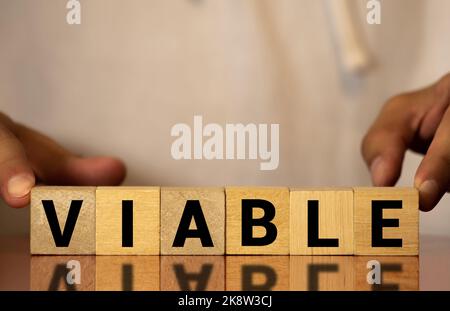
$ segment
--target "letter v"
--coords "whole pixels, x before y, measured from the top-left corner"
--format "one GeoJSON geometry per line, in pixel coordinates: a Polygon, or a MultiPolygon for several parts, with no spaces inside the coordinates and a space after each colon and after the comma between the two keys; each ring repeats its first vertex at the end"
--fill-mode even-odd
{"type": "Polygon", "coordinates": [[[75,226],[82,204],[84,200],[72,200],[70,205],[69,210],[64,228],[62,233],[61,231],[53,200],[42,200],[42,202],[49,225],[55,242],[56,247],[66,247],[69,245],[75,226]]]}

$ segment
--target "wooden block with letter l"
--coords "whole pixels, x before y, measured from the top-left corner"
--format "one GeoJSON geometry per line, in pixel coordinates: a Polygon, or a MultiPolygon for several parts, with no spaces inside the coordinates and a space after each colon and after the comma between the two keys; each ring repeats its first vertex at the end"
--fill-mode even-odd
{"type": "Polygon", "coordinates": [[[290,255],[353,255],[353,188],[294,188],[290,190],[290,255]]]}
{"type": "Polygon", "coordinates": [[[362,187],[360,188],[354,188],[354,229],[355,251],[355,255],[418,255],[419,249],[419,221],[418,192],[415,188],[362,187]]]}
{"type": "Polygon", "coordinates": [[[96,251],[97,255],[158,255],[160,252],[160,187],[98,187],[96,193],[96,251]]]}
{"type": "Polygon", "coordinates": [[[289,254],[289,188],[275,187],[226,187],[226,254],[234,255],[241,254],[251,254],[284,255],[289,254]]]}
{"type": "Polygon", "coordinates": [[[225,195],[224,188],[161,188],[161,255],[223,255],[225,242],[225,195]]]}
{"type": "Polygon", "coordinates": [[[86,254],[95,254],[95,187],[61,187],[39,186],[32,189],[30,211],[31,215],[30,244],[31,254],[49,254],[53,255],[86,254]]]}

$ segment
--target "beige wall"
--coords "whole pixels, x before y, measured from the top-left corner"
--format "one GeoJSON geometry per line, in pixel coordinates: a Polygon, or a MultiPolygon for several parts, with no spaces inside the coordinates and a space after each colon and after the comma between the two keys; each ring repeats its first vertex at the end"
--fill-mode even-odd
{"type": "MultiPolygon", "coordinates": [[[[334,17],[328,1],[307,0],[195,1],[104,0],[82,1],[82,26],[70,26],[65,23],[65,1],[37,0],[0,0],[0,109],[14,118],[50,135],[68,147],[83,154],[112,154],[122,157],[128,165],[129,173],[125,184],[152,185],[204,185],[249,184],[260,185],[369,185],[370,179],[359,153],[360,140],[384,101],[393,94],[428,84],[450,70],[450,18],[450,0],[409,0],[383,1],[382,25],[371,26],[365,23],[365,1],[349,1],[356,28],[373,59],[373,67],[361,77],[345,69],[339,47],[341,43],[332,28],[334,17]],[[261,172],[256,161],[175,161],[170,156],[170,129],[175,123],[184,122],[192,124],[193,114],[201,114],[206,122],[227,123],[280,123],[280,166],[276,171],[261,172]]],[[[450,235],[448,197],[434,212],[421,215],[422,232],[450,235]]],[[[0,210],[0,233],[26,232],[28,228],[28,210],[12,210],[2,206],[0,210]]],[[[410,185],[420,157],[408,155],[401,184],[410,185]]]]}

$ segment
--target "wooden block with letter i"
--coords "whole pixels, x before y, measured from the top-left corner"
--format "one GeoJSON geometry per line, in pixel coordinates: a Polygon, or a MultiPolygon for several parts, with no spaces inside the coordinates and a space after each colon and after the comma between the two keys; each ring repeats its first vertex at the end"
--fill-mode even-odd
{"type": "Polygon", "coordinates": [[[285,255],[289,254],[289,192],[288,188],[264,187],[226,187],[226,254],[256,254],[279,255],[285,255]]]}
{"type": "Polygon", "coordinates": [[[349,188],[295,188],[290,190],[290,255],[353,255],[353,189],[349,188]]]}
{"type": "Polygon", "coordinates": [[[30,244],[31,254],[37,254],[65,255],[72,254],[95,254],[95,187],[59,187],[39,186],[32,189],[30,211],[31,215],[30,244]]]}
{"type": "Polygon", "coordinates": [[[160,248],[160,187],[98,187],[96,194],[96,251],[97,255],[158,255],[160,248]]]}
{"type": "Polygon", "coordinates": [[[364,187],[360,188],[354,188],[354,228],[355,250],[355,255],[418,255],[419,247],[419,222],[418,191],[413,188],[364,187]]]}
{"type": "Polygon", "coordinates": [[[225,242],[225,195],[224,188],[161,188],[161,255],[223,255],[225,242]]]}

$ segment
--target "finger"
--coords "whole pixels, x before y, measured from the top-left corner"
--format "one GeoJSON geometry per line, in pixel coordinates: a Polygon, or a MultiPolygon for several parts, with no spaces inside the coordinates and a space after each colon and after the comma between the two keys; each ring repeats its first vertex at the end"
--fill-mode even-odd
{"type": "MultiPolygon", "coordinates": [[[[35,183],[35,177],[30,164],[27,159],[25,152],[20,142],[10,129],[4,124],[7,122],[1,122],[0,127],[0,192],[3,199],[10,207],[23,207],[29,204],[30,196],[30,192],[35,183]]],[[[6,116],[1,116],[3,120],[6,116]]]]}
{"type": "Polygon", "coordinates": [[[66,185],[116,185],[121,183],[125,177],[126,171],[125,166],[121,160],[111,157],[93,157],[85,158],[74,155],[51,139],[31,129],[17,123],[16,128],[17,135],[23,143],[26,153],[33,168],[38,178],[47,184],[66,185]]]}
{"type": "Polygon", "coordinates": [[[424,211],[430,211],[435,207],[445,193],[448,191],[450,183],[450,109],[447,109],[437,130],[434,138],[427,153],[421,163],[416,173],[415,180],[415,185],[419,190],[419,201],[420,209],[424,211]]]}
{"type": "Polygon", "coordinates": [[[405,152],[413,139],[416,125],[415,116],[415,111],[407,106],[410,96],[403,95],[392,99],[381,111],[378,117],[364,138],[362,145],[362,155],[371,172],[372,181],[375,186],[391,186],[396,183],[400,175],[405,152]]]}

